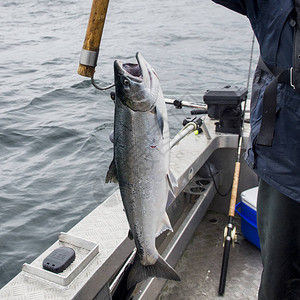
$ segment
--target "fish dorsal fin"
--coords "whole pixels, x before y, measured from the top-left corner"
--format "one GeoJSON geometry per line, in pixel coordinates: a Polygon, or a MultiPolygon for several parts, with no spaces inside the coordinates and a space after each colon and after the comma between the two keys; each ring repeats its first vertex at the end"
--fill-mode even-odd
{"type": "Polygon", "coordinates": [[[164,119],[162,114],[157,106],[155,108],[155,113],[157,118],[158,124],[162,135],[163,137],[164,127],[164,119]]]}
{"type": "Polygon", "coordinates": [[[157,237],[164,232],[164,231],[169,230],[173,232],[172,226],[171,226],[169,218],[166,212],[163,217],[162,221],[157,231],[156,236],[157,237]]]}
{"type": "Polygon", "coordinates": [[[109,167],[109,169],[106,176],[105,181],[107,183],[111,182],[118,183],[118,182],[116,174],[116,170],[115,163],[114,159],[113,159],[109,167]]]}

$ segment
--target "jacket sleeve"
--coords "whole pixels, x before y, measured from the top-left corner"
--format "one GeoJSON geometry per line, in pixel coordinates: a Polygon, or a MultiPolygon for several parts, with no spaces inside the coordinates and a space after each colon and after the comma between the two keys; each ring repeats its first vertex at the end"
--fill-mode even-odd
{"type": "Polygon", "coordinates": [[[247,14],[246,3],[245,5],[245,0],[211,0],[214,2],[221,5],[226,7],[239,13],[245,15],[247,14]]]}

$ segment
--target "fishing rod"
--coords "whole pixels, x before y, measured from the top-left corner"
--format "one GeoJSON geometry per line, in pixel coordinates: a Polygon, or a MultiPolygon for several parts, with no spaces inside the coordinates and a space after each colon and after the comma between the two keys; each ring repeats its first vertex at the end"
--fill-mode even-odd
{"type": "MultiPolygon", "coordinates": [[[[192,115],[203,114],[207,114],[207,106],[204,104],[199,104],[191,102],[175,99],[168,98],[164,98],[166,104],[174,105],[174,107],[180,109],[183,107],[196,108],[196,110],[192,110],[191,113],[192,115]]],[[[116,97],[115,92],[111,92],[110,96],[114,102],[116,97]]],[[[109,88],[113,86],[108,87],[109,88]]]]}
{"type": "Polygon", "coordinates": [[[165,98],[165,103],[168,104],[174,105],[176,108],[181,109],[183,107],[195,108],[197,109],[206,110],[207,108],[208,107],[204,104],[199,104],[187,101],[174,99],[169,98],[165,98]]]}
{"type": "MultiPolygon", "coordinates": [[[[238,186],[239,182],[240,168],[240,163],[242,148],[242,143],[244,127],[245,119],[247,97],[244,103],[241,128],[238,138],[237,157],[235,164],[234,174],[233,179],[230,202],[228,217],[228,223],[224,231],[224,245],[223,243],[224,249],[223,256],[221,273],[220,277],[219,290],[218,292],[221,297],[224,294],[225,288],[228,265],[231,245],[234,245],[236,241],[236,229],[233,225],[233,222],[235,214],[235,208],[237,197],[238,186]]],[[[253,33],[250,58],[248,75],[247,84],[247,92],[249,87],[251,69],[253,57],[254,45],[255,37],[253,33]]]]}

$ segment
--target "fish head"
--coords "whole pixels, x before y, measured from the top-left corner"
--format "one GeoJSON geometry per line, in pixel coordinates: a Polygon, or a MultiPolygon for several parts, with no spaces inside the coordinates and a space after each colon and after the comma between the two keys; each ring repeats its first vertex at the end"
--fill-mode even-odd
{"type": "Polygon", "coordinates": [[[129,63],[123,63],[118,60],[114,61],[115,86],[116,90],[116,95],[122,103],[134,111],[138,111],[145,112],[150,110],[154,107],[160,91],[160,87],[158,78],[153,68],[146,61],[140,53],[137,53],[136,56],[137,64],[129,63]]]}

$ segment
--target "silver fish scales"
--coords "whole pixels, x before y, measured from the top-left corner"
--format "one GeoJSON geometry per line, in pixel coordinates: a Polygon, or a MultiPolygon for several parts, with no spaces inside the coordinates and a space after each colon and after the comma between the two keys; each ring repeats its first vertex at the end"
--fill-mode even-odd
{"type": "Polygon", "coordinates": [[[114,158],[107,173],[106,182],[113,181],[119,183],[120,190],[132,236],[135,242],[137,250],[133,265],[128,277],[127,288],[132,287],[137,283],[150,277],[161,277],[174,280],[181,280],[176,272],[159,254],[155,246],[155,238],[167,229],[172,230],[166,210],[168,194],[172,184],[170,179],[169,168],[170,144],[166,106],[158,78],[154,70],[146,61],[141,54],[137,53],[136,57],[138,64],[124,64],[119,61],[115,61],[114,66],[116,91],[115,108],[115,118],[113,139],[114,143],[114,158]]]}

